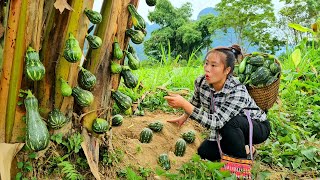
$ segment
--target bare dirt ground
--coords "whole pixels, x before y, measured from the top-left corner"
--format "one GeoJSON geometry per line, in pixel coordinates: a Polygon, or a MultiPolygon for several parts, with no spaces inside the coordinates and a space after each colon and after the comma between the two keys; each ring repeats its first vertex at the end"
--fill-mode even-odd
{"type": "Polygon", "coordinates": [[[125,117],[122,125],[118,127],[113,127],[112,131],[113,137],[113,143],[114,149],[120,149],[124,151],[125,155],[121,166],[140,166],[146,168],[150,168],[154,170],[159,167],[157,161],[159,155],[163,153],[167,153],[171,162],[171,167],[170,171],[174,171],[178,168],[184,163],[190,160],[193,155],[197,152],[197,149],[202,141],[201,134],[204,130],[196,122],[189,120],[180,128],[176,123],[170,123],[166,121],[172,119],[179,117],[179,115],[172,114],[168,114],[161,112],[146,112],[145,116],[139,116],[125,117]],[[178,157],[174,155],[174,150],[176,141],[180,138],[181,133],[185,132],[193,129],[196,133],[196,137],[195,141],[191,144],[187,144],[186,152],[183,157],[178,157]],[[148,126],[148,124],[156,120],[163,122],[164,126],[161,132],[154,132],[152,140],[150,143],[141,143],[139,140],[139,136],[142,129],[148,126]]]}

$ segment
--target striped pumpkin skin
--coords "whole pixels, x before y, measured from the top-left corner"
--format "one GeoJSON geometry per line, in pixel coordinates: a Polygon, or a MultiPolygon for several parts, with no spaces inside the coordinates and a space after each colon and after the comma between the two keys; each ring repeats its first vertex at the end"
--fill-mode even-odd
{"type": "Polygon", "coordinates": [[[148,128],[144,128],[141,132],[140,134],[140,138],[139,139],[141,143],[147,143],[151,142],[153,135],[153,134],[152,130],[148,128]]]}
{"type": "Polygon", "coordinates": [[[80,67],[80,70],[78,74],[78,83],[80,87],[86,90],[90,90],[95,86],[96,82],[96,76],[88,70],[87,70],[82,67],[80,67]]]}
{"type": "Polygon", "coordinates": [[[42,64],[40,60],[39,55],[32,47],[28,47],[28,49],[26,55],[26,59],[25,57],[26,63],[25,70],[28,78],[33,81],[37,81],[42,80],[45,74],[45,68],[43,64],[42,64]]]}
{"type": "Polygon", "coordinates": [[[66,60],[71,63],[75,63],[79,61],[81,61],[80,60],[82,56],[82,51],[77,40],[75,38],[72,33],[69,33],[69,37],[66,41],[64,50],[63,55],[66,60]]]}
{"type": "Polygon", "coordinates": [[[168,170],[171,168],[170,162],[169,158],[167,154],[163,153],[164,154],[160,154],[158,159],[158,163],[163,169],[168,170]]]}
{"type": "Polygon", "coordinates": [[[182,133],[181,136],[187,143],[193,143],[195,139],[195,132],[192,130],[190,130],[190,131],[182,133]]]}
{"type": "Polygon", "coordinates": [[[130,13],[132,20],[132,22],[135,28],[142,30],[146,28],[146,24],[144,20],[141,15],[140,16],[136,9],[134,5],[130,4],[128,6],[128,10],[130,13]]]}
{"type": "Polygon", "coordinates": [[[123,66],[122,68],[121,75],[123,78],[125,86],[129,88],[135,88],[138,84],[138,78],[134,75],[133,74],[128,66],[123,66]]]}
{"type": "Polygon", "coordinates": [[[119,114],[115,115],[112,117],[112,126],[120,126],[123,122],[123,116],[119,114]]]}
{"type": "Polygon", "coordinates": [[[159,121],[156,121],[151,123],[147,126],[150,128],[150,129],[156,132],[160,132],[163,128],[163,123],[159,121]]]}
{"type": "Polygon", "coordinates": [[[49,132],[44,121],[42,119],[38,111],[38,101],[33,95],[29,89],[28,94],[28,95],[24,101],[25,109],[26,107],[26,132],[25,141],[28,148],[34,151],[39,151],[44,149],[48,146],[50,138],[49,132]]]}
{"type": "Polygon", "coordinates": [[[136,70],[140,67],[140,63],[138,59],[135,59],[137,58],[133,56],[133,54],[128,51],[125,51],[126,54],[128,59],[128,66],[131,68],[129,69],[136,70]]]}
{"type": "Polygon", "coordinates": [[[94,99],[94,98],[93,94],[89,91],[83,89],[77,86],[72,89],[72,95],[74,98],[77,104],[82,107],[87,107],[91,105],[94,99]]]}
{"type": "Polygon", "coordinates": [[[173,153],[177,156],[181,156],[181,158],[184,154],[186,149],[186,141],[184,139],[180,138],[179,138],[176,143],[175,148],[175,152],[173,153]]]}
{"type": "Polygon", "coordinates": [[[128,109],[132,106],[132,99],[128,96],[120,92],[121,91],[112,90],[112,94],[111,95],[113,99],[116,103],[119,108],[123,111],[127,110],[128,109]]]}
{"type": "Polygon", "coordinates": [[[54,109],[54,110],[49,113],[48,116],[48,123],[51,128],[56,130],[62,128],[68,121],[64,114],[59,110],[55,108],[54,109]]]}
{"type": "Polygon", "coordinates": [[[130,37],[132,42],[135,44],[141,44],[144,40],[145,35],[144,34],[143,32],[139,30],[127,29],[125,33],[126,35],[130,37]]]}
{"type": "Polygon", "coordinates": [[[84,12],[87,17],[88,17],[89,21],[93,24],[99,24],[102,20],[102,16],[99,12],[87,9],[86,7],[84,11],[84,12]]]}
{"type": "Polygon", "coordinates": [[[103,133],[107,132],[107,131],[109,128],[109,124],[107,120],[100,118],[96,118],[93,123],[92,125],[92,129],[95,133],[99,134],[103,134],[103,133]]]}
{"type": "Polygon", "coordinates": [[[123,53],[122,49],[121,49],[117,39],[115,37],[113,45],[113,57],[119,60],[121,60],[123,57],[123,53]]]}
{"type": "Polygon", "coordinates": [[[100,47],[101,47],[102,43],[102,41],[100,37],[93,35],[86,35],[86,38],[89,44],[89,45],[92,49],[96,49],[100,47]]]}

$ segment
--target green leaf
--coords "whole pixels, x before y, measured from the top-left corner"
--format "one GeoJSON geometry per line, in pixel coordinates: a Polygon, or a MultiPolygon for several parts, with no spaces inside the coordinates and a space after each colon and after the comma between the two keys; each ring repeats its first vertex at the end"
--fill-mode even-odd
{"type": "Polygon", "coordinates": [[[18,172],[15,177],[15,180],[20,180],[22,177],[22,173],[20,172],[18,172]]]}
{"type": "Polygon", "coordinates": [[[299,25],[301,24],[289,23],[288,26],[296,30],[303,32],[311,32],[312,33],[313,32],[312,29],[299,25]]]}
{"type": "Polygon", "coordinates": [[[17,166],[20,170],[23,166],[25,164],[22,162],[18,162],[17,165],[17,166]]]}
{"type": "Polygon", "coordinates": [[[263,172],[258,172],[257,177],[257,179],[267,179],[270,175],[271,173],[267,171],[261,171],[263,172]]]}
{"type": "Polygon", "coordinates": [[[291,164],[294,170],[295,169],[296,169],[301,166],[301,162],[305,159],[301,157],[296,157],[296,158],[291,164]]]}
{"type": "Polygon", "coordinates": [[[301,150],[301,153],[310,160],[313,161],[314,161],[315,154],[316,152],[316,148],[312,147],[310,148],[305,150],[301,150]]]}
{"type": "Polygon", "coordinates": [[[292,60],[295,66],[296,69],[299,64],[301,60],[301,53],[300,49],[295,49],[291,56],[292,56],[292,60]]]}
{"type": "Polygon", "coordinates": [[[195,162],[199,162],[201,159],[199,155],[198,154],[194,154],[192,157],[192,161],[195,162]]]}
{"type": "Polygon", "coordinates": [[[216,169],[217,170],[219,170],[222,166],[223,168],[224,164],[219,162],[214,162],[208,161],[207,160],[206,165],[209,171],[212,171],[216,169]]]}
{"type": "Polygon", "coordinates": [[[29,153],[29,158],[31,159],[35,159],[37,156],[38,155],[34,152],[33,151],[30,155],[29,153]]]}

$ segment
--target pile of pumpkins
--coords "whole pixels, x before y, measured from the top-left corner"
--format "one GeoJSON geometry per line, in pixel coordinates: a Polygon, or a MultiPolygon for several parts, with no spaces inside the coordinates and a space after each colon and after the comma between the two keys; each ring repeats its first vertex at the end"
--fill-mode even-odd
{"type": "MultiPolygon", "coordinates": [[[[27,96],[24,101],[26,112],[26,144],[28,148],[34,151],[39,151],[44,149],[49,145],[50,135],[46,123],[43,121],[38,111],[38,100],[29,90],[24,92],[28,95],[27,96]]],[[[94,74],[88,70],[80,66],[79,65],[80,70],[78,74],[78,85],[72,88],[67,81],[60,77],[61,93],[64,97],[73,96],[76,103],[81,107],[88,107],[93,103],[94,97],[91,92],[95,85],[97,80],[94,74]]],[[[114,62],[111,62],[111,72],[116,74],[120,73],[124,80],[125,85],[129,88],[133,88],[137,86],[138,80],[131,72],[130,69],[135,70],[139,68],[139,61],[132,46],[129,45],[128,51],[125,50],[128,60],[128,66],[122,66],[114,62]]],[[[38,81],[44,78],[45,72],[45,68],[40,60],[39,55],[32,47],[28,47],[25,60],[26,63],[25,70],[27,78],[33,81],[38,81]]],[[[126,35],[130,37],[132,42],[136,44],[142,43],[146,34],[145,27],[145,22],[143,19],[137,12],[133,4],[129,4],[128,9],[130,13],[134,27],[134,29],[126,29],[126,35]]],[[[63,57],[70,63],[76,63],[80,61],[82,56],[82,51],[77,40],[72,33],[69,33],[69,37],[66,41],[63,53],[63,57]]],[[[58,109],[53,109],[48,115],[47,123],[51,128],[56,130],[61,128],[69,121],[63,113],[58,109]]],[[[112,90],[112,96],[119,108],[123,110],[126,110],[130,108],[132,104],[131,98],[124,94],[116,90],[112,90]]],[[[92,129],[95,133],[102,134],[106,132],[109,128],[109,124],[107,120],[100,118],[96,118],[93,123],[92,129]]],[[[92,24],[99,24],[102,20],[102,15],[98,12],[85,8],[84,13],[88,18],[92,24]]],[[[100,37],[87,34],[86,38],[91,49],[96,49],[102,46],[102,41],[100,37]]],[[[115,37],[113,45],[113,54],[114,58],[119,60],[123,58],[123,53],[117,40],[115,37]]],[[[156,0],[146,0],[148,5],[155,5],[156,0]]]]}

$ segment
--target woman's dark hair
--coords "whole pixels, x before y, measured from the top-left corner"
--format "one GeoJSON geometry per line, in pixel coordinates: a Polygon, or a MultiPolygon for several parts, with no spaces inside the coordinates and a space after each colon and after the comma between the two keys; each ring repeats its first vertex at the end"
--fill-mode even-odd
{"type": "Polygon", "coordinates": [[[207,56],[211,53],[216,51],[224,53],[226,56],[225,67],[231,67],[231,70],[229,74],[233,73],[235,62],[240,56],[243,56],[241,49],[239,45],[237,45],[235,44],[230,47],[217,47],[209,51],[206,56],[207,56]]]}

